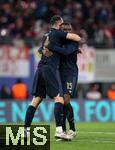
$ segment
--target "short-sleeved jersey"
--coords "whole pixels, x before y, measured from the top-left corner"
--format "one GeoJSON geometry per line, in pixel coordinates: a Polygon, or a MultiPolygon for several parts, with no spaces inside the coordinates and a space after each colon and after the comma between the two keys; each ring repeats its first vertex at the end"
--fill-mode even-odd
{"type": "MultiPolygon", "coordinates": [[[[46,35],[46,39],[49,41],[47,41],[48,43],[46,44],[53,43],[51,44],[56,45],[60,47],[62,46],[64,40],[66,40],[67,33],[57,29],[51,28],[50,30],[46,35]]],[[[60,57],[61,57],[59,53],[57,52],[53,52],[53,54],[51,56],[47,57],[43,55],[42,56],[42,57],[38,65],[38,67],[45,65],[47,65],[52,68],[52,69],[56,71],[56,70],[60,63],[60,57]]],[[[47,40],[43,40],[42,46],[43,48],[45,43],[46,45],[45,41],[47,40]]]]}

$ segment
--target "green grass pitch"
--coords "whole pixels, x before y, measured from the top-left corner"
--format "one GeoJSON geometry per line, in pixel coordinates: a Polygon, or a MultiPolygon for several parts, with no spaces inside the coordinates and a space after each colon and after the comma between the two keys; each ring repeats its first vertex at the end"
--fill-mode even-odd
{"type": "Polygon", "coordinates": [[[55,137],[54,139],[55,129],[55,124],[53,123],[47,124],[49,123],[38,123],[35,125],[40,124],[44,125],[46,124],[50,125],[50,150],[115,150],[115,123],[110,122],[108,123],[80,123],[76,124],[76,127],[78,132],[76,138],[72,141],[64,141],[56,142],[55,137]]]}
{"type": "Polygon", "coordinates": [[[77,136],[73,141],[69,142],[62,141],[60,142],[56,142],[54,138],[55,127],[54,124],[52,124],[50,125],[51,133],[51,150],[115,150],[115,123],[79,123],[75,125],[78,131],[77,136]]]}

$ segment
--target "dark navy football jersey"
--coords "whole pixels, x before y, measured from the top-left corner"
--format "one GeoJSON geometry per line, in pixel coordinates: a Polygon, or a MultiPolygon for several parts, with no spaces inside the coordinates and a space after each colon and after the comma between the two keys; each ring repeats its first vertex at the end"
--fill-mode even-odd
{"type": "MultiPolygon", "coordinates": [[[[62,46],[64,40],[66,40],[67,33],[57,29],[51,28],[49,32],[45,35],[46,39],[43,40],[42,47],[46,46],[50,43],[53,43],[51,44],[56,45],[60,47],[62,46]]],[[[56,70],[60,63],[60,57],[61,57],[59,53],[58,52],[54,52],[51,56],[47,57],[47,56],[42,55],[42,57],[38,65],[38,67],[44,65],[44,64],[47,65],[56,71],[56,70]]]]}
{"type": "Polygon", "coordinates": [[[71,48],[77,50],[67,56],[62,55],[61,57],[60,66],[60,72],[65,72],[66,74],[70,74],[68,73],[72,74],[76,73],[77,70],[78,72],[77,61],[77,54],[78,46],[79,46],[78,42],[74,42],[69,40],[68,39],[64,45],[65,48],[70,49],[71,48]]]}

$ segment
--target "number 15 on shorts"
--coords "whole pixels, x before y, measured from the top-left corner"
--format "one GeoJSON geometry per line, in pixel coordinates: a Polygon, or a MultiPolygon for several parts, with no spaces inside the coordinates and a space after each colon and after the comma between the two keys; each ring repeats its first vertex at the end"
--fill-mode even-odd
{"type": "Polygon", "coordinates": [[[68,90],[72,90],[72,82],[67,82],[67,88],[68,90]]]}

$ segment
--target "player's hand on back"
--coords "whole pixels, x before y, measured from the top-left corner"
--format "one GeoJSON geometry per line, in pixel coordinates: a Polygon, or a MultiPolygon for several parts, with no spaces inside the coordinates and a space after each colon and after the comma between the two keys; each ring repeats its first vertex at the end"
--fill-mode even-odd
{"type": "Polygon", "coordinates": [[[42,52],[44,56],[49,57],[53,55],[53,54],[54,53],[47,48],[45,46],[42,52]]]}
{"type": "Polygon", "coordinates": [[[77,54],[83,54],[84,55],[85,54],[85,50],[81,48],[80,47],[77,51],[77,54]]]}
{"type": "Polygon", "coordinates": [[[77,56],[79,60],[81,57],[86,58],[87,56],[86,57],[86,52],[83,48],[79,48],[77,52],[77,56]]]}
{"type": "Polygon", "coordinates": [[[77,50],[77,54],[82,54],[82,50],[80,48],[77,50]]]}

